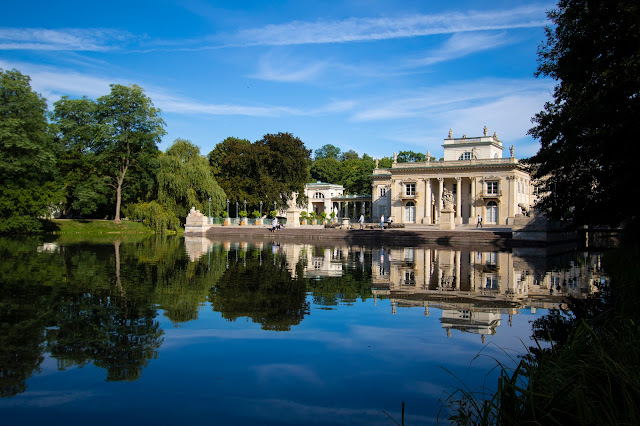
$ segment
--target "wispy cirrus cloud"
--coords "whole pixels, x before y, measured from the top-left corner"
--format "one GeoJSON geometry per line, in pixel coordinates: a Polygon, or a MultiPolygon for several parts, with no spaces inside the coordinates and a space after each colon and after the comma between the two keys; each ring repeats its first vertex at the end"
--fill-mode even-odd
{"type": "Polygon", "coordinates": [[[102,76],[97,76],[80,73],[62,68],[31,64],[22,62],[9,62],[0,60],[0,68],[5,69],[17,68],[22,72],[30,76],[33,89],[44,96],[51,104],[64,95],[74,97],[87,96],[94,99],[109,93],[111,84],[138,84],[146,89],[146,94],[153,100],[154,104],[165,112],[187,115],[210,115],[214,116],[233,115],[255,117],[312,116],[316,116],[349,111],[355,106],[355,102],[348,100],[331,100],[324,104],[310,108],[300,108],[289,106],[263,104],[257,105],[239,105],[224,103],[203,102],[161,87],[156,87],[140,82],[102,76]]]}
{"type": "Polygon", "coordinates": [[[513,40],[507,37],[505,31],[498,34],[491,34],[474,32],[472,33],[457,33],[452,35],[441,47],[430,52],[423,58],[410,60],[407,65],[411,67],[420,66],[426,66],[459,58],[478,52],[495,48],[513,42],[513,40]]]}
{"type": "Polygon", "coordinates": [[[116,46],[126,42],[132,35],[128,32],[111,29],[80,29],[76,28],[66,29],[26,28],[0,28],[0,50],[36,50],[59,51],[104,51],[113,50],[116,46]]]}
{"type": "Polygon", "coordinates": [[[534,5],[507,10],[476,11],[380,18],[352,18],[341,20],[321,20],[313,22],[297,21],[281,24],[274,24],[256,28],[242,30],[231,37],[231,43],[250,45],[290,45],[358,42],[402,38],[476,31],[498,30],[544,26],[547,22],[545,12],[550,7],[541,5],[534,5]]]}

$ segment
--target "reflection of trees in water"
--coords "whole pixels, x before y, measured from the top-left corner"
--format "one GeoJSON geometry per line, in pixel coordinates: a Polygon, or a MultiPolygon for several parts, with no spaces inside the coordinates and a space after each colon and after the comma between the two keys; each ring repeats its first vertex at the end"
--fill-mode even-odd
{"type": "Polygon", "coordinates": [[[255,247],[228,253],[218,244],[196,262],[189,261],[181,238],[152,237],[142,241],[126,242],[121,239],[106,243],[103,237],[98,243],[43,244],[40,238],[15,240],[0,238],[0,396],[11,396],[26,391],[25,381],[39,369],[46,351],[57,360],[60,369],[91,364],[106,369],[108,380],[136,380],[161,347],[163,332],[157,320],[158,308],[175,324],[197,319],[199,309],[208,301],[228,320],[246,316],[268,330],[287,330],[300,323],[309,312],[309,304],[306,300],[307,291],[311,291],[316,302],[327,305],[370,297],[370,263],[365,267],[355,259],[340,259],[357,266],[344,268],[344,277],[304,279],[304,259],[293,265],[298,278],[292,279],[284,255],[255,247]]]}
{"type": "MultiPolygon", "coordinates": [[[[303,280],[293,279],[286,267],[286,258],[263,250],[261,257],[241,255],[242,261],[231,262],[229,266],[216,285],[212,287],[209,296],[214,311],[220,312],[223,318],[233,321],[240,317],[246,317],[251,318],[253,322],[261,324],[263,329],[281,331],[290,330],[291,326],[299,324],[305,315],[309,313],[309,305],[306,301],[306,287],[303,280]]],[[[235,252],[228,257],[235,258],[235,252]]]]}

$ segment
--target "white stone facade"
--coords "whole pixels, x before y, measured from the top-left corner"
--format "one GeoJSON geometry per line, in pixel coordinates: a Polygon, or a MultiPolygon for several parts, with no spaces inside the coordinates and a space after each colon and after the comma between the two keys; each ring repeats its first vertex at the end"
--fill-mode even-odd
{"type": "Polygon", "coordinates": [[[444,149],[444,161],[433,161],[402,163],[394,162],[390,169],[375,168],[372,178],[372,214],[375,218],[391,216],[395,223],[414,224],[439,224],[443,209],[442,196],[447,191],[453,193],[454,220],[456,225],[466,224],[475,225],[479,215],[484,224],[500,225],[513,224],[514,218],[530,211],[535,202],[534,189],[530,176],[514,156],[513,146],[510,150],[510,157],[502,158],[503,146],[496,134],[488,137],[485,127],[484,136],[469,138],[453,138],[451,132],[442,145],[444,149]]]}

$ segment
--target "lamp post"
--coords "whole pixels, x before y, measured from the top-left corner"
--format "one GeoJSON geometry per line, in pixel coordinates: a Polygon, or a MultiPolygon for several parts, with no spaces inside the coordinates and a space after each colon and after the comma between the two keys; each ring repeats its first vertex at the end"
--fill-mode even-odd
{"type": "Polygon", "coordinates": [[[262,201],[259,202],[260,210],[260,217],[262,217],[262,203],[263,205],[262,201]]]}
{"type": "Polygon", "coordinates": [[[211,199],[210,196],[208,200],[209,204],[209,218],[208,223],[211,224],[211,199]]]}
{"type": "Polygon", "coordinates": [[[239,208],[239,202],[236,202],[236,219],[238,218],[239,208]]]}
{"type": "Polygon", "coordinates": [[[274,211],[278,212],[277,211],[276,206],[276,201],[274,201],[273,205],[274,203],[274,211]]]}
{"type": "Polygon", "coordinates": [[[227,206],[227,217],[231,216],[229,214],[229,206],[230,200],[228,199],[226,200],[227,206]]]}
{"type": "Polygon", "coordinates": [[[247,203],[245,198],[244,203],[244,207],[243,211],[247,212],[246,211],[247,209],[246,205],[247,203]]]}

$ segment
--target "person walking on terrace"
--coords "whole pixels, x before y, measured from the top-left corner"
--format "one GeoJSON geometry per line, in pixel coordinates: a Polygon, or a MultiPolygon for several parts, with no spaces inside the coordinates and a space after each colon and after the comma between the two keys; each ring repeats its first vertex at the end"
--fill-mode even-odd
{"type": "Polygon", "coordinates": [[[359,219],[360,229],[361,230],[365,229],[364,228],[364,220],[365,222],[364,214],[361,214],[359,219]]]}
{"type": "Polygon", "coordinates": [[[380,218],[380,227],[382,231],[384,228],[384,214],[382,214],[380,218]]]}
{"type": "Polygon", "coordinates": [[[482,217],[479,213],[478,218],[476,228],[480,227],[481,228],[483,227],[482,222],[482,217]]]}

